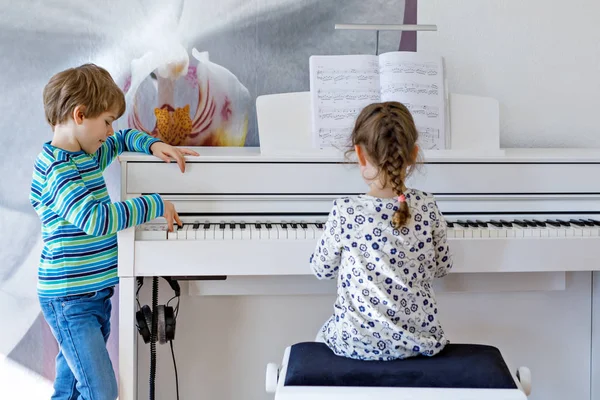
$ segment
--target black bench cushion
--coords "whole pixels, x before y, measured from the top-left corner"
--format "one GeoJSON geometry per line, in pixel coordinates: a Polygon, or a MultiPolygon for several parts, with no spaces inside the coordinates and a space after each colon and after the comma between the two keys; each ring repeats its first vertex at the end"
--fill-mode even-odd
{"type": "Polygon", "coordinates": [[[403,360],[385,361],[361,361],[335,355],[324,343],[311,342],[295,343],[291,348],[285,383],[286,386],[342,386],[454,388],[516,389],[515,383],[498,349],[492,346],[467,344],[449,344],[438,355],[431,357],[421,356],[403,360]]]}

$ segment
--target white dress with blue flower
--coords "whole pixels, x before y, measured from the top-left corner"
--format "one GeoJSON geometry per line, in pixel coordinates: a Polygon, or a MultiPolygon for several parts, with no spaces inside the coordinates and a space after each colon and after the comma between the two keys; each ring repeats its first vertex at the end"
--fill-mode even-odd
{"type": "Polygon", "coordinates": [[[409,188],[405,193],[411,216],[406,225],[397,231],[390,222],[399,205],[398,199],[386,199],[365,195],[341,198],[335,201],[322,235],[310,262],[314,274],[320,279],[338,279],[337,296],[332,317],[322,326],[320,337],[336,354],[356,359],[371,360],[390,360],[420,355],[433,355],[441,351],[448,341],[438,319],[438,311],[432,287],[432,280],[446,275],[452,266],[452,258],[448,247],[446,235],[446,223],[432,195],[409,188]]]}

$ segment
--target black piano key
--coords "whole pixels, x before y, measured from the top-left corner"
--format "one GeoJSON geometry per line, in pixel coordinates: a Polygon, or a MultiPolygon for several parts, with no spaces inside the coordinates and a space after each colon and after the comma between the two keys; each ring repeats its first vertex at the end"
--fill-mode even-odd
{"type": "Polygon", "coordinates": [[[230,229],[235,229],[237,224],[233,223],[230,223],[229,226],[230,229]]]}
{"type": "Polygon", "coordinates": [[[587,220],[591,222],[596,226],[600,226],[600,221],[595,220],[591,219],[589,219],[587,220]]]}
{"type": "Polygon", "coordinates": [[[206,231],[207,230],[210,229],[210,225],[209,223],[205,223],[203,227],[206,231]]]}
{"type": "Polygon", "coordinates": [[[467,220],[467,224],[471,227],[474,227],[475,228],[479,227],[479,224],[471,220],[467,220]]]}
{"type": "Polygon", "coordinates": [[[291,222],[290,227],[293,229],[297,229],[298,226],[296,225],[298,224],[292,223],[291,222]]]}
{"type": "Polygon", "coordinates": [[[510,222],[505,220],[500,220],[500,222],[501,222],[503,226],[507,227],[511,227],[514,225],[510,222]]]}
{"type": "Polygon", "coordinates": [[[219,225],[219,229],[224,230],[226,228],[226,224],[224,223],[220,223],[219,225]]]}
{"type": "Polygon", "coordinates": [[[513,223],[520,227],[524,228],[528,226],[527,225],[524,221],[518,220],[514,220],[513,223]]]}
{"type": "Polygon", "coordinates": [[[323,229],[324,225],[321,223],[317,223],[315,224],[318,229],[323,229]]]}
{"type": "Polygon", "coordinates": [[[454,227],[454,223],[449,221],[447,221],[447,227],[452,228],[454,227]]]}
{"type": "Polygon", "coordinates": [[[475,222],[481,227],[488,227],[488,223],[480,220],[476,220],[475,222]]]}
{"type": "Polygon", "coordinates": [[[530,220],[524,220],[524,221],[527,225],[527,226],[535,228],[535,227],[539,227],[538,226],[534,221],[530,220]]]}
{"type": "Polygon", "coordinates": [[[488,222],[495,227],[500,228],[502,228],[504,225],[503,226],[502,222],[498,221],[497,221],[492,220],[488,222]]]}
{"type": "Polygon", "coordinates": [[[459,220],[455,222],[458,223],[461,227],[468,228],[469,226],[469,225],[466,221],[462,220],[459,220]]]}
{"type": "Polygon", "coordinates": [[[569,222],[580,227],[584,227],[585,225],[585,223],[584,223],[579,220],[571,219],[569,222]]]}
{"type": "Polygon", "coordinates": [[[194,223],[193,225],[193,229],[195,230],[199,229],[199,223],[194,223]]]}
{"type": "Polygon", "coordinates": [[[566,227],[570,227],[572,225],[567,221],[561,220],[557,220],[561,225],[566,227]]]}
{"type": "Polygon", "coordinates": [[[272,229],[272,224],[266,223],[268,224],[265,224],[266,229],[272,229]]]}
{"type": "Polygon", "coordinates": [[[240,225],[240,229],[244,230],[246,229],[246,225],[245,223],[241,223],[240,225]]]}
{"type": "Polygon", "coordinates": [[[561,225],[558,221],[554,220],[546,220],[546,224],[547,223],[554,227],[560,227],[561,225]]]}
{"type": "Polygon", "coordinates": [[[544,221],[536,220],[531,221],[536,224],[539,227],[545,227],[547,226],[545,222],[544,221]]]}
{"type": "Polygon", "coordinates": [[[281,224],[281,225],[283,229],[287,229],[287,225],[288,224],[285,223],[281,224]]]}
{"type": "Polygon", "coordinates": [[[594,223],[587,220],[581,219],[578,220],[583,223],[587,226],[594,226],[594,223]]]}
{"type": "Polygon", "coordinates": [[[255,223],[255,228],[258,229],[262,229],[262,224],[258,223],[255,223]]]}
{"type": "Polygon", "coordinates": [[[305,223],[300,223],[300,227],[304,229],[307,229],[308,227],[309,226],[305,223]]]}

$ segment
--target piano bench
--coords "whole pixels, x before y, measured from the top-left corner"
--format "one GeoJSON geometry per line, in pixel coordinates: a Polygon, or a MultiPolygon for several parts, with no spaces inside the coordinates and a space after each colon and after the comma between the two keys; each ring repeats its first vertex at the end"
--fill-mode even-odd
{"type": "Polygon", "coordinates": [[[312,342],[302,342],[286,348],[281,366],[271,363],[267,365],[266,382],[266,392],[275,394],[275,400],[375,400],[388,399],[425,400],[441,399],[448,400],[525,400],[531,389],[531,375],[526,367],[519,368],[515,377],[510,373],[499,350],[493,346],[466,344],[450,344],[440,353],[433,357],[418,357],[393,361],[363,361],[337,356],[323,343],[312,342]]]}

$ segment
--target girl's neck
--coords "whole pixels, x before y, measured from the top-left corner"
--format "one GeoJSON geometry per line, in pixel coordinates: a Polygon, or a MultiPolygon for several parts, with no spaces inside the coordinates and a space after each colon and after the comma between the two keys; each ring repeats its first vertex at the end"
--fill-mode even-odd
{"type": "Polygon", "coordinates": [[[391,186],[392,185],[386,185],[382,187],[379,186],[371,183],[369,192],[367,192],[367,195],[379,198],[395,198],[399,195],[395,193],[391,186]]]}

